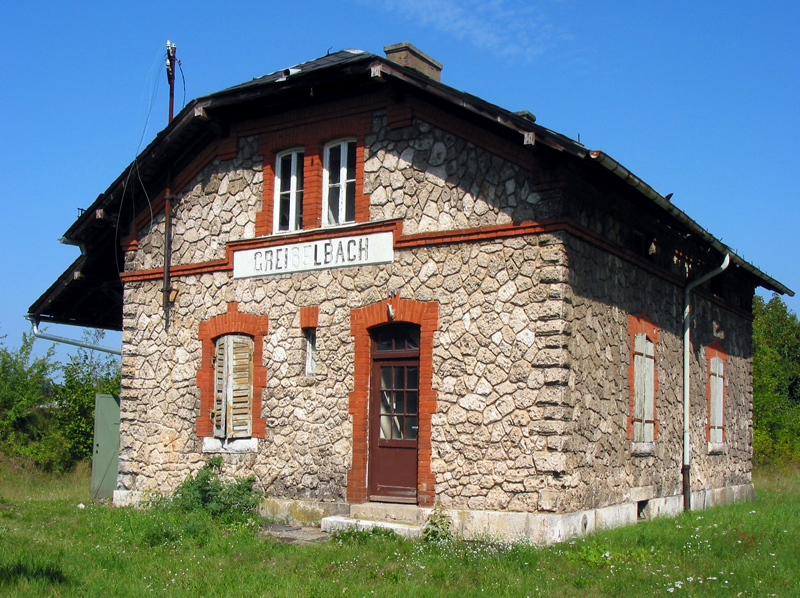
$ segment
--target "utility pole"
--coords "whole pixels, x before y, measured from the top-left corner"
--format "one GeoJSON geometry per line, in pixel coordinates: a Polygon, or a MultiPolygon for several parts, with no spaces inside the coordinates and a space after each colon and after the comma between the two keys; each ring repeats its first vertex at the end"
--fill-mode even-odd
{"type": "MultiPolygon", "coordinates": [[[[171,258],[171,205],[172,201],[171,178],[171,166],[167,168],[167,184],[165,194],[164,219],[164,267],[162,295],[162,307],[164,311],[165,330],[168,326],[172,290],[170,276],[171,258]]],[[[166,71],[169,84],[169,123],[173,121],[174,109],[174,86],[176,59],[176,45],[167,40],[167,47],[166,71]]]]}
{"type": "Polygon", "coordinates": [[[169,86],[169,122],[171,123],[173,119],[174,109],[174,90],[176,55],[176,45],[167,40],[167,50],[166,69],[169,86]]]}

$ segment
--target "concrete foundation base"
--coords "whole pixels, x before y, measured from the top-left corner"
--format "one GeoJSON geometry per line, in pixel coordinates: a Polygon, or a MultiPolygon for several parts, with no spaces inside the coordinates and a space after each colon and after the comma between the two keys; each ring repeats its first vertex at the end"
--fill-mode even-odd
{"type": "Polygon", "coordinates": [[[118,507],[135,506],[140,506],[150,494],[141,491],[121,490],[114,490],[112,500],[113,505],[118,507]]]}
{"type": "Polygon", "coordinates": [[[714,489],[704,490],[692,493],[691,502],[691,506],[692,510],[701,510],[715,506],[737,502],[751,501],[754,497],[754,489],[752,484],[740,485],[714,489]]]}
{"type": "MultiPolygon", "coordinates": [[[[452,509],[446,511],[453,521],[454,533],[467,540],[484,539],[510,542],[523,541],[544,545],[561,542],[570,538],[658,517],[675,517],[683,511],[683,495],[658,497],[649,488],[631,489],[628,502],[605,507],[561,514],[552,513],[467,510],[452,509]]],[[[375,503],[349,504],[267,498],[261,505],[262,514],[292,525],[320,526],[323,531],[332,531],[349,527],[364,529],[379,527],[390,529],[406,537],[419,537],[432,509],[405,504],[375,503]]],[[[737,486],[699,491],[692,494],[692,510],[700,510],[714,506],[753,499],[754,494],[752,483],[737,486]]],[[[114,506],[134,506],[147,498],[148,493],[133,491],[114,491],[114,506]]]]}
{"type": "MultiPolygon", "coordinates": [[[[454,525],[454,533],[467,540],[484,539],[510,542],[523,541],[543,545],[561,542],[576,536],[585,535],[598,530],[613,528],[659,517],[675,517],[683,511],[683,495],[656,497],[647,489],[632,489],[630,496],[631,502],[604,507],[563,514],[465,510],[446,510],[454,525]]],[[[405,531],[412,528],[421,530],[431,510],[412,505],[380,503],[350,505],[350,517],[322,518],[322,529],[340,529],[347,526],[365,529],[379,525],[391,529],[396,525],[407,535],[418,533],[405,531]]],[[[693,510],[745,500],[753,500],[753,488],[751,484],[730,487],[693,493],[692,502],[693,510]]]]}
{"type": "Polygon", "coordinates": [[[321,519],[332,516],[349,516],[351,511],[350,505],[343,503],[324,502],[305,500],[291,500],[271,498],[267,498],[261,502],[260,510],[261,514],[277,521],[289,523],[293,525],[312,526],[320,526],[321,519]]]}

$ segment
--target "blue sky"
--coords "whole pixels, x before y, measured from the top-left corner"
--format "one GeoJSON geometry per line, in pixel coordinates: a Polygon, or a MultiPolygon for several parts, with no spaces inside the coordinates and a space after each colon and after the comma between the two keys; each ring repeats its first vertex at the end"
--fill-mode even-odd
{"type": "MultiPolygon", "coordinates": [[[[175,41],[185,80],[186,101],[325,54],[330,49],[357,48],[379,54],[387,44],[409,41],[444,64],[443,82],[512,110],[531,110],[539,123],[611,155],[663,194],[673,193],[673,202],[743,257],[793,289],[800,291],[798,256],[800,252],[800,157],[795,142],[800,130],[800,4],[796,2],[742,2],[602,3],[573,0],[514,1],[508,0],[342,0],[338,2],[195,2],[29,2],[6,5],[0,29],[0,106],[0,200],[5,224],[0,240],[1,269],[0,330],[7,346],[16,346],[28,324],[22,318],[29,306],[77,256],[77,249],[56,243],[82,208],[87,208],[167,122],[167,85],[162,62],[167,39],[175,41]]],[[[52,326],[51,333],[80,337],[80,329],[52,326]]],[[[175,100],[179,109],[185,100],[180,76],[175,100]]],[[[785,298],[791,310],[800,311],[799,298],[785,298]]],[[[119,335],[110,335],[105,343],[119,344],[119,335]]]]}

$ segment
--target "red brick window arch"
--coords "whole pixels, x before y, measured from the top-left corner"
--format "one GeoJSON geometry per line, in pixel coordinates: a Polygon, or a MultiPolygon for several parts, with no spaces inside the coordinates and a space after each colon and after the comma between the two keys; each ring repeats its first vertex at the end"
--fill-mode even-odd
{"type": "Polygon", "coordinates": [[[197,385],[200,390],[200,412],[196,421],[196,432],[198,437],[251,438],[264,438],[266,434],[266,421],[261,416],[262,393],[266,385],[266,369],[263,363],[263,351],[264,337],[268,331],[268,317],[239,313],[237,302],[230,302],[226,313],[200,323],[198,336],[202,344],[201,366],[197,371],[197,385]],[[230,407],[221,404],[229,393],[230,407]],[[242,412],[245,404],[251,413],[242,412]]]}

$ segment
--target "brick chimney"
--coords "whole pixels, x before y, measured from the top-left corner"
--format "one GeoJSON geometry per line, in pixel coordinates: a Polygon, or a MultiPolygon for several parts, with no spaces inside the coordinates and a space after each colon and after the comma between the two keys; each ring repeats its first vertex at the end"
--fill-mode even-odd
{"type": "Polygon", "coordinates": [[[384,50],[387,59],[397,64],[411,68],[436,81],[441,81],[442,64],[432,58],[408,42],[402,42],[396,44],[385,46],[384,50]]]}

